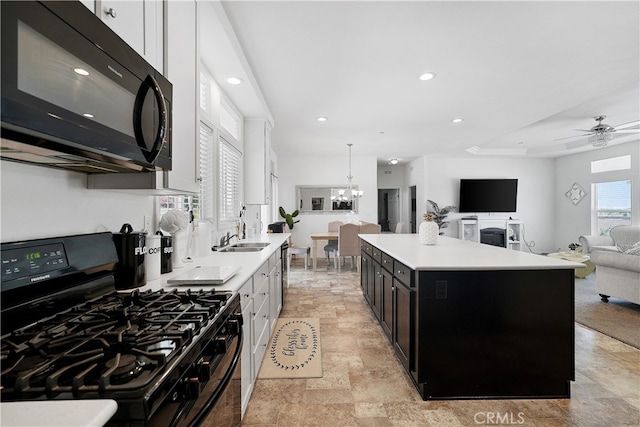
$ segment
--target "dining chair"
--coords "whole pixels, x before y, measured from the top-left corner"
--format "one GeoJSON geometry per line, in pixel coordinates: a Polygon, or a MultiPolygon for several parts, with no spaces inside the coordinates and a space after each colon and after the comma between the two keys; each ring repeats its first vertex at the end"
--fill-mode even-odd
{"type": "MultiPolygon", "coordinates": [[[[331,264],[330,263],[330,253],[333,253],[337,251],[338,242],[337,238],[333,240],[329,240],[324,247],[324,249],[327,261],[327,265],[331,264]]],[[[344,223],[341,221],[330,221],[328,225],[327,231],[332,232],[338,232],[340,227],[344,223]]]]}
{"type": "Polygon", "coordinates": [[[360,234],[380,234],[381,232],[381,225],[377,224],[369,223],[364,223],[360,228],[360,234]]]}
{"type": "MultiPolygon", "coordinates": [[[[286,260],[288,269],[290,270],[291,258],[297,256],[304,256],[304,265],[305,271],[308,267],[310,255],[310,250],[311,250],[310,246],[306,247],[299,247],[294,245],[290,236],[288,240],[289,245],[288,254],[288,259],[286,260]]],[[[290,233],[289,227],[285,224],[284,229],[285,227],[285,233],[290,233]]]]}
{"type": "Polygon", "coordinates": [[[358,269],[356,260],[359,255],[360,257],[361,249],[360,240],[358,236],[361,231],[361,226],[354,224],[343,224],[338,231],[338,245],[334,260],[335,265],[340,271],[346,257],[351,257],[351,264],[352,270],[354,266],[358,269]]]}

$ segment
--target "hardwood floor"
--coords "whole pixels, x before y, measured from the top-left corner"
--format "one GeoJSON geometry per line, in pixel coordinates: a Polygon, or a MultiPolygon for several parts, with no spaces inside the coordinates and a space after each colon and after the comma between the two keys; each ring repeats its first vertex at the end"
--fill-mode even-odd
{"type": "Polygon", "coordinates": [[[319,317],[323,365],[323,379],[258,380],[241,425],[248,426],[487,426],[491,425],[608,427],[619,426],[640,426],[640,350],[576,324],[576,381],[572,383],[572,398],[547,400],[473,400],[423,401],[395,356],[387,340],[363,298],[359,285],[359,273],[344,270],[340,272],[322,267],[316,271],[305,270],[301,264],[292,266],[290,284],[281,317],[319,317]]]}

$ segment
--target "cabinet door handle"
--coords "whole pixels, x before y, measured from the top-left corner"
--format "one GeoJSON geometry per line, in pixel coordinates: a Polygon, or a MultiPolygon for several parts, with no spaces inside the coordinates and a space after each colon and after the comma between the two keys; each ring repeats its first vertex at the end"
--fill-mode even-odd
{"type": "Polygon", "coordinates": [[[244,294],[242,295],[246,298],[249,298],[250,295],[248,294],[244,294]]]}
{"type": "Polygon", "coordinates": [[[116,13],[115,9],[111,8],[107,9],[109,10],[105,10],[105,14],[112,17],[112,18],[116,18],[116,13]]]}

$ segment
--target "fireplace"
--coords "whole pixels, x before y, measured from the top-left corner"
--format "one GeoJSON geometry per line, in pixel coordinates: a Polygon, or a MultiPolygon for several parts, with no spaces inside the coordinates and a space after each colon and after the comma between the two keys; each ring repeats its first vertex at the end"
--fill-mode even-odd
{"type": "Polygon", "coordinates": [[[486,228],[481,230],[480,231],[480,242],[486,244],[502,247],[506,247],[505,234],[505,229],[499,228],[486,228]]]}

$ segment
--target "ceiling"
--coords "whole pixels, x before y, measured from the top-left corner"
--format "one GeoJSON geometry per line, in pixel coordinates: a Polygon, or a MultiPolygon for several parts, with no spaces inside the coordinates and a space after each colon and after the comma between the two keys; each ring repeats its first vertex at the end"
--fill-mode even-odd
{"type": "MultiPolygon", "coordinates": [[[[397,157],[401,164],[422,156],[488,156],[557,157],[593,148],[578,129],[588,129],[597,124],[592,117],[605,114],[605,123],[614,126],[640,120],[640,2],[577,1],[559,2],[410,1],[222,1],[221,7],[228,19],[227,24],[242,57],[238,64],[245,69],[234,70],[223,58],[212,59],[210,66],[217,81],[227,74],[243,75],[254,91],[226,85],[223,89],[246,116],[272,115],[274,123],[272,142],[275,152],[324,156],[347,152],[347,144],[352,143],[353,156],[376,156],[380,164],[397,157]],[[438,75],[430,81],[418,80],[419,75],[429,71],[438,75]],[[329,118],[326,122],[317,122],[319,115],[329,118]],[[462,123],[452,123],[453,118],[463,118],[462,123]]],[[[638,134],[617,134],[609,145],[638,140],[638,134]]]]}

